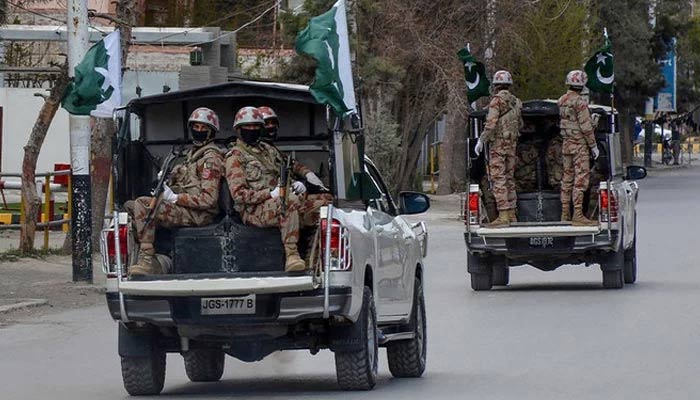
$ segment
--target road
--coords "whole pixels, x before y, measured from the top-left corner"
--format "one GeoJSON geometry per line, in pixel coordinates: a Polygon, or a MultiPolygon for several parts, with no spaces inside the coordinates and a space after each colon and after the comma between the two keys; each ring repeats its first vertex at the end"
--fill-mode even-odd
{"type": "MultiPolygon", "coordinates": [[[[336,386],[332,353],[325,351],[315,357],[303,352],[278,353],[259,363],[247,364],[228,358],[223,381],[211,384],[189,384],[179,355],[169,355],[166,382],[162,398],[240,399],[367,399],[678,399],[695,398],[700,390],[698,349],[700,338],[700,322],[696,308],[700,301],[700,273],[695,264],[697,244],[695,227],[700,225],[700,168],[664,172],[640,182],[638,257],[639,282],[622,290],[602,290],[599,268],[567,267],[547,273],[528,267],[511,270],[511,286],[489,292],[474,292],[469,289],[461,224],[437,213],[430,216],[431,242],[426,274],[429,340],[428,368],[423,378],[406,380],[392,379],[383,352],[378,385],[372,394],[339,392],[336,386]]],[[[0,330],[0,385],[2,399],[116,399],[126,397],[121,381],[116,345],[116,328],[103,306],[65,312],[23,322],[0,330]]]]}

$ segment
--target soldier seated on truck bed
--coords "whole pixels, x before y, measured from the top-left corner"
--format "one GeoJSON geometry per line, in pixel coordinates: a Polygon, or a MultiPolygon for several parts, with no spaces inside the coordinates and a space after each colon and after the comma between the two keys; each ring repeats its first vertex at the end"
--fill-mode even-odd
{"type": "Polygon", "coordinates": [[[219,118],[215,112],[203,107],[195,110],[191,115],[188,122],[193,145],[185,154],[184,161],[170,172],[162,195],[155,204],[156,211],[147,224],[145,220],[149,213],[152,197],[144,196],[125,203],[125,208],[132,216],[137,233],[136,238],[140,245],[137,264],[129,267],[129,276],[165,273],[154,258],[155,253],[154,244],[156,227],[204,226],[213,223],[219,212],[218,201],[220,181],[224,167],[224,163],[221,149],[212,141],[219,129],[219,118]]]}
{"type": "Polygon", "coordinates": [[[305,180],[313,184],[320,183],[320,179],[303,164],[295,161],[291,166],[295,180],[291,183],[292,193],[281,196],[280,179],[280,171],[285,163],[285,156],[274,146],[260,139],[264,136],[265,126],[263,113],[255,107],[243,107],[235,114],[234,129],[239,138],[226,156],[226,178],[236,208],[245,224],[260,227],[279,227],[286,254],[285,272],[306,271],[306,263],[300,257],[297,245],[299,238],[300,226],[313,227],[317,225],[319,216],[319,208],[331,202],[332,194],[308,194],[305,184],[300,181],[305,180]],[[287,206],[283,211],[283,200],[287,206]]]}

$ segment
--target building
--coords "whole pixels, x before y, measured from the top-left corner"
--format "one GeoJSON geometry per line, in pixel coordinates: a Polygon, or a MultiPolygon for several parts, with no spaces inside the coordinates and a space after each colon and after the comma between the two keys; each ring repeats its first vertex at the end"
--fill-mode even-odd
{"type": "MultiPolygon", "coordinates": [[[[60,23],[66,20],[66,0],[51,0],[25,10],[12,7],[8,9],[9,23],[0,32],[0,172],[20,172],[23,150],[43,101],[36,93],[51,88],[57,69],[52,63],[61,63],[67,50],[65,41],[56,41],[56,32],[66,27],[60,23]]],[[[237,70],[235,35],[225,33],[218,28],[166,28],[141,26],[134,28],[135,45],[130,46],[127,67],[123,80],[122,96],[124,104],[135,97],[225,82],[238,75],[237,70]],[[204,55],[202,65],[190,66],[190,52],[199,41],[204,55]]],[[[67,163],[70,159],[69,148],[68,113],[60,108],[52,123],[37,164],[37,172],[52,171],[54,163],[67,163]]],[[[167,17],[172,0],[150,1],[139,0],[137,4],[143,25],[159,26],[167,17]]],[[[115,7],[111,0],[89,0],[88,7],[98,13],[115,15],[115,7]]],[[[112,29],[105,19],[91,18],[93,42],[112,29]]]]}

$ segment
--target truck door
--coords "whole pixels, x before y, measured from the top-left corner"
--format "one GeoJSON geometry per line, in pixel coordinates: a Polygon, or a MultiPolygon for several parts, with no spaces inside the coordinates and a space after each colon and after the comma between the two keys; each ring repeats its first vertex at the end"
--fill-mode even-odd
{"type": "Polygon", "coordinates": [[[407,278],[413,273],[407,262],[407,253],[402,226],[396,221],[397,215],[396,208],[379,173],[371,164],[367,164],[366,169],[371,183],[377,190],[379,196],[369,201],[379,248],[379,264],[376,269],[377,279],[378,297],[383,304],[380,315],[387,316],[398,316],[405,315],[410,305],[410,291],[407,286],[407,278]]]}

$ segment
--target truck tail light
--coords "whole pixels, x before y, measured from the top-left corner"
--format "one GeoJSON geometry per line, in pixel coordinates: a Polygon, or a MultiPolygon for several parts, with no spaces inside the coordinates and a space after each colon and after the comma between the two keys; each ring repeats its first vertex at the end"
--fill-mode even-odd
{"type": "Polygon", "coordinates": [[[600,216],[601,222],[618,222],[618,206],[616,197],[615,192],[610,190],[606,188],[601,188],[599,192],[600,216]]]}
{"type": "Polygon", "coordinates": [[[480,195],[478,191],[476,192],[470,192],[464,207],[465,208],[464,213],[465,224],[472,225],[479,225],[480,195]]]}
{"type": "MultiPolygon", "coordinates": [[[[352,264],[350,246],[350,237],[347,228],[343,226],[339,220],[333,219],[331,226],[330,248],[331,266],[331,270],[348,271],[352,269],[352,264]]],[[[323,218],[321,221],[320,227],[321,231],[321,254],[325,256],[327,232],[327,219],[323,218]]]]}
{"type": "MultiPolygon", "coordinates": [[[[107,250],[106,252],[109,265],[108,277],[116,277],[116,253],[114,237],[115,232],[111,229],[106,231],[105,239],[107,250]]],[[[128,225],[120,225],[118,230],[119,234],[119,249],[122,265],[128,264],[128,237],[129,229],[128,225]]],[[[126,268],[123,268],[123,272],[126,273],[126,268]]]]}

